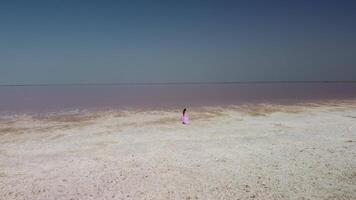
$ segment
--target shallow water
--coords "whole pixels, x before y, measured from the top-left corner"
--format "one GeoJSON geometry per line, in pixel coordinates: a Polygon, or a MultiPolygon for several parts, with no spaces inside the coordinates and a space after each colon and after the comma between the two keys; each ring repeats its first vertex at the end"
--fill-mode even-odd
{"type": "Polygon", "coordinates": [[[184,107],[238,105],[249,103],[269,103],[288,104],[299,103],[318,100],[351,99],[356,99],[356,83],[260,83],[248,84],[241,83],[237,84],[170,84],[166,85],[162,84],[153,85],[82,85],[60,86],[0,86],[0,114],[9,113],[33,113],[53,112],[77,110],[90,110],[134,108],[182,108],[184,107]]]}

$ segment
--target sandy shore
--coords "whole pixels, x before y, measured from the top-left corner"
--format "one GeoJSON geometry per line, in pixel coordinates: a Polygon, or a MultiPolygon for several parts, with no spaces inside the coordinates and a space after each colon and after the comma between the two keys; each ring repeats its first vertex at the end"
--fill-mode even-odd
{"type": "Polygon", "coordinates": [[[44,117],[22,116],[0,117],[0,199],[166,199],[356,199],[356,101],[340,101],[287,106],[262,104],[239,106],[199,108],[188,108],[192,123],[187,127],[180,124],[180,110],[143,111],[120,111],[58,115],[44,117]]]}

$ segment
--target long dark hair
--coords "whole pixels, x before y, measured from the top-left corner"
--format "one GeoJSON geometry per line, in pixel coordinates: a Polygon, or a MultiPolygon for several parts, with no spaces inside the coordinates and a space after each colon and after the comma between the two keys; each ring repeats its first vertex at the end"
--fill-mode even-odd
{"type": "Polygon", "coordinates": [[[185,107],[183,111],[183,116],[184,116],[187,109],[185,107]]]}

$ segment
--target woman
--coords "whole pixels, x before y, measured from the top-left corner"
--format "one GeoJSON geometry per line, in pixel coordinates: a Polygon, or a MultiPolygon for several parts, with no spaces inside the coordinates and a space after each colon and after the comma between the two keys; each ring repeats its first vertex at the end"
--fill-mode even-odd
{"type": "Polygon", "coordinates": [[[186,124],[185,125],[189,124],[189,118],[186,112],[186,108],[184,108],[182,118],[182,124],[186,124]]]}

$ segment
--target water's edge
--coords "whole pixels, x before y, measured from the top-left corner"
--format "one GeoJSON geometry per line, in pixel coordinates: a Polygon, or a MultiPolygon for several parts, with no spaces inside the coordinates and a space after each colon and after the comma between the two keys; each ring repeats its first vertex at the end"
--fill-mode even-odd
{"type": "Polygon", "coordinates": [[[356,83],[311,83],[307,84],[290,82],[291,83],[278,83],[270,84],[262,83],[240,84],[213,84],[161,85],[86,85],[64,86],[60,85],[56,86],[34,86],[0,87],[0,115],[51,113],[57,114],[70,113],[82,113],[95,111],[116,110],[143,110],[180,109],[186,107],[223,106],[266,103],[271,104],[283,104],[283,105],[322,101],[343,100],[351,100],[356,99],[356,83]]]}

